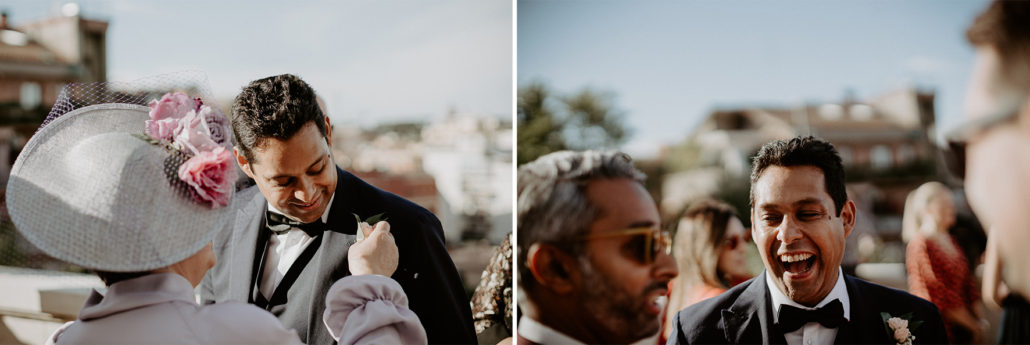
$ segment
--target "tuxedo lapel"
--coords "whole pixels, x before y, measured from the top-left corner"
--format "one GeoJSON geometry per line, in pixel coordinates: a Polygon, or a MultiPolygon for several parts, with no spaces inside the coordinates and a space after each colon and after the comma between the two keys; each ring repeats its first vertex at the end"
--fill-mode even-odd
{"type": "Polygon", "coordinates": [[[345,192],[352,181],[350,175],[338,169],[337,173],[338,179],[333,204],[330,209],[326,230],[322,235],[321,247],[328,247],[319,250],[319,254],[311,261],[310,265],[315,265],[316,270],[315,279],[321,282],[327,282],[326,286],[339,279],[350,274],[346,261],[349,247],[356,242],[357,223],[352,214],[354,207],[354,196],[345,192]],[[320,267],[333,268],[337,271],[324,269],[320,267]]]}
{"type": "MultiPolygon", "coordinates": [[[[280,305],[286,303],[286,297],[287,293],[297,280],[303,270],[308,269],[309,263],[318,252],[322,252],[321,248],[322,236],[320,235],[315,237],[312,241],[302,252],[296,259],[275,288],[269,301],[269,305],[280,305]]],[[[318,269],[317,264],[316,266],[309,269],[318,269]]]]}
{"type": "Polygon", "coordinates": [[[319,254],[311,261],[310,265],[315,265],[316,271],[315,279],[320,282],[327,282],[326,286],[330,285],[335,281],[350,274],[346,261],[349,247],[356,242],[357,223],[352,214],[359,211],[355,209],[357,205],[354,194],[346,192],[354,181],[353,176],[337,168],[337,185],[326,226],[326,230],[322,235],[321,247],[328,247],[319,250],[319,254]],[[333,268],[337,270],[324,269],[320,267],[333,268]]]}
{"type": "MultiPolygon", "coordinates": [[[[859,341],[858,338],[862,333],[857,331],[856,327],[859,321],[855,314],[855,310],[852,309],[852,313],[851,318],[848,322],[843,323],[838,329],[834,343],[837,344],[863,344],[868,342],[859,341]]],[[[856,307],[852,304],[852,308],[856,307]]]]}
{"type": "Polygon", "coordinates": [[[254,197],[236,212],[232,236],[228,267],[230,271],[229,277],[229,299],[241,301],[248,301],[254,275],[254,261],[258,250],[264,246],[258,246],[258,240],[264,218],[261,214],[264,210],[267,203],[261,193],[255,193],[254,197]]]}
{"type": "MultiPolygon", "coordinates": [[[[318,250],[308,263],[310,274],[302,274],[293,284],[298,286],[313,287],[325,287],[325,291],[312,291],[305,299],[309,305],[307,318],[311,324],[320,324],[322,319],[322,312],[328,287],[340,278],[350,275],[347,262],[347,255],[350,246],[356,242],[357,223],[354,219],[352,214],[355,202],[355,196],[345,192],[351,182],[350,175],[337,168],[337,185],[326,226],[326,230],[322,234],[318,250]]],[[[307,338],[310,343],[316,343],[323,337],[329,337],[325,330],[315,335],[309,328],[307,338]]],[[[326,338],[327,342],[332,338],[326,338]]]]}
{"type": "Polygon", "coordinates": [[[750,285],[739,295],[737,299],[729,308],[720,310],[726,338],[729,343],[772,344],[785,344],[786,342],[781,333],[775,330],[773,323],[771,308],[771,302],[765,278],[765,272],[754,279],[750,285]]]}
{"type": "Polygon", "coordinates": [[[360,196],[356,194],[358,188],[353,187],[359,181],[355,176],[341,169],[337,168],[337,185],[334,195],[333,204],[330,209],[327,224],[327,229],[333,232],[352,235],[356,235],[357,227],[357,222],[354,218],[355,214],[366,217],[371,216],[371,214],[364,214],[363,210],[359,209],[361,204],[360,196]]]}
{"type": "Polygon", "coordinates": [[[882,320],[878,311],[874,308],[877,304],[864,295],[864,291],[854,277],[845,274],[844,279],[847,289],[850,302],[850,320],[842,325],[839,329],[835,341],[836,344],[861,344],[889,342],[882,324],[882,320]]]}

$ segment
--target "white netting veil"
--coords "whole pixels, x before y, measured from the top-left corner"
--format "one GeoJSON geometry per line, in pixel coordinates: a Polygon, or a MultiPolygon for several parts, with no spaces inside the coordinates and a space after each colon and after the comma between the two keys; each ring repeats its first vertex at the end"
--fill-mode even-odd
{"type": "Polygon", "coordinates": [[[16,228],[33,244],[51,256],[86,268],[115,272],[149,271],[179,262],[198,252],[231,220],[230,207],[217,207],[197,201],[190,187],[177,178],[188,155],[170,148],[169,144],[147,139],[144,123],[151,119],[147,103],[165,93],[177,91],[205,100],[211,100],[205,77],[198,71],[151,77],[131,82],[71,84],[62,91],[58,101],[41,127],[23,148],[12,169],[7,189],[8,209],[16,228]]]}
{"type": "Polygon", "coordinates": [[[183,71],[146,77],[131,81],[123,82],[119,81],[103,82],[77,83],[69,84],[62,89],[55,104],[40,127],[44,127],[55,119],[76,109],[92,105],[112,103],[146,105],[152,100],[160,98],[162,94],[175,91],[181,91],[191,96],[206,100],[213,101],[207,76],[203,73],[198,71],[183,71]]]}

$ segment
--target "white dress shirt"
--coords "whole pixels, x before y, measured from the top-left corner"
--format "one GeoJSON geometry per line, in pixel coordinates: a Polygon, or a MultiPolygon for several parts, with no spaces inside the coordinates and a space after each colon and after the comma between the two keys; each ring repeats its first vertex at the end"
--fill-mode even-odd
{"type": "MultiPolygon", "coordinates": [[[[268,250],[260,283],[259,290],[266,299],[270,299],[275,289],[298,257],[313,240],[307,233],[296,227],[283,234],[272,234],[269,238],[268,250]]],[[[321,218],[322,223],[326,223],[336,193],[331,196],[329,203],[321,218]]],[[[268,202],[268,211],[279,214],[284,214],[268,202]]],[[[266,228],[261,231],[268,231],[266,228]]]]}
{"type": "MultiPolygon", "coordinates": [[[[843,315],[845,319],[850,320],[850,302],[843,276],[842,270],[838,267],[838,278],[831,292],[813,308],[804,306],[790,299],[775,286],[769,273],[765,274],[767,286],[769,288],[772,301],[774,323],[778,323],[778,312],[780,308],[784,304],[807,310],[820,308],[838,298],[843,305],[843,315]]],[[[783,334],[788,345],[805,345],[828,344],[834,343],[838,328],[827,328],[816,322],[809,322],[797,330],[783,334]]]]}
{"type": "Polygon", "coordinates": [[[548,344],[558,344],[581,345],[584,343],[538,322],[529,317],[522,317],[519,321],[519,326],[517,334],[518,337],[523,337],[534,343],[547,345],[548,344]]]}
{"type": "MultiPolygon", "coordinates": [[[[571,345],[584,345],[584,343],[538,322],[528,317],[523,317],[518,320],[518,329],[517,336],[526,338],[534,343],[546,345],[552,344],[571,345]]],[[[657,333],[652,336],[636,341],[630,345],[650,345],[655,344],[658,338],[657,333]]]]}

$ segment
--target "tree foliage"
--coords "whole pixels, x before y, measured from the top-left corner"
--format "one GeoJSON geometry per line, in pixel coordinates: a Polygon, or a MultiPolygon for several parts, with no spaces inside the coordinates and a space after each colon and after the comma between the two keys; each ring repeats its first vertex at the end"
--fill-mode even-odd
{"type": "Polygon", "coordinates": [[[563,150],[609,149],[616,148],[625,142],[629,135],[629,131],[623,123],[624,112],[618,109],[614,102],[615,94],[586,88],[568,95],[555,94],[543,83],[535,82],[519,89],[518,97],[518,113],[517,158],[519,166],[548,153],[563,150]]]}

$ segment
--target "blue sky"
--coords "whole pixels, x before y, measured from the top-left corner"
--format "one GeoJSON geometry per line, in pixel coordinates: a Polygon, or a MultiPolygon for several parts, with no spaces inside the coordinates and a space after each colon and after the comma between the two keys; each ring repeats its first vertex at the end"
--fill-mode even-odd
{"type": "MultiPolygon", "coordinates": [[[[295,73],[311,84],[326,100],[333,120],[361,124],[442,117],[452,107],[459,111],[506,117],[512,116],[512,2],[494,0],[400,1],[184,1],[77,1],[84,17],[111,21],[107,32],[109,81],[128,81],[154,75],[186,70],[200,70],[207,74],[216,98],[230,99],[250,80],[282,73],[295,73]]],[[[10,14],[13,25],[47,17],[68,1],[16,0],[0,4],[10,14]]]]}
{"type": "Polygon", "coordinates": [[[635,132],[624,150],[638,156],[655,155],[660,146],[680,142],[713,107],[743,104],[797,105],[803,102],[840,101],[850,88],[859,99],[876,96],[904,86],[932,87],[937,91],[936,108],[941,129],[953,127],[959,117],[974,53],[965,41],[964,31],[975,16],[987,5],[987,1],[918,0],[910,1],[679,1],[675,2],[601,1],[518,1],[517,82],[520,87],[532,81],[542,81],[558,92],[573,92],[589,86],[615,92],[617,104],[628,113],[625,121],[635,132]]]}

